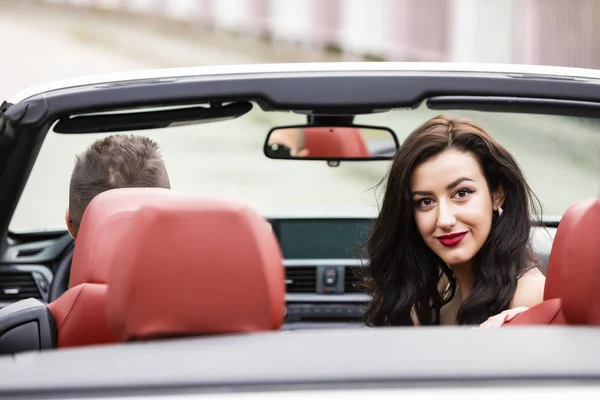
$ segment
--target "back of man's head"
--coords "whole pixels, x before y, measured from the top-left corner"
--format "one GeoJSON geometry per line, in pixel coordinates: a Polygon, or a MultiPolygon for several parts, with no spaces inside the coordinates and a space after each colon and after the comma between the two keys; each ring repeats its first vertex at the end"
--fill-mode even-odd
{"type": "Polygon", "coordinates": [[[69,208],[67,212],[67,225],[73,237],[76,237],[85,210],[94,197],[103,192],[111,189],[135,187],[149,187],[170,188],[169,177],[157,143],[146,137],[134,135],[119,135],[110,136],[95,142],[84,152],[77,156],[70,183],[69,198],[69,208]]]}

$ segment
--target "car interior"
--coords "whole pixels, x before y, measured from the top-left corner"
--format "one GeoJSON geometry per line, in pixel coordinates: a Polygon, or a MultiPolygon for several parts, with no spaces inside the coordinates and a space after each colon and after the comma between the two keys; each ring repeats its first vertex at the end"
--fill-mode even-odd
{"type": "Polygon", "coordinates": [[[364,381],[395,382],[393,387],[405,387],[424,377],[437,383],[467,379],[476,384],[518,376],[524,384],[539,379],[544,368],[555,386],[587,376],[593,379],[597,364],[581,356],[600,345],[596,330],[572,330],[568,336],[562,330],[524,331],[514,325],[546,326],[551,325],[587,326],[600,324],[598,309],[600,298],[595,290],[600,270],[593,257],[597,249],[592,240],[562,240],[568,237],[590,238],[600,220],[600,201],[592,199],[575,204],[567,212],[558,228],[559,245],[554,247],[550,259],[547,300],[513,319],[502,330],[491,330],[487,336],[474,336],[475,331],[453,328],[420,329],[419,337],[423,344],[438,339],[441,333],[447,341],[469,340],[470,344],[495,357],[482,368],[474,352],[461,353],[461,346],[446,346],[447,355],[464,361],[455,365],[431,363],[440,354],[437,347],[415,345],[411,330],[388,329],[308,330],[281,332],[286,305],[282,254],[269,224],[260,214],[238,201],[177,194],[163,189],[114,189],[95,197],[86,223],[96,220],[101,234],[118,236],[122,244],[114,252],[96,258],[93,263],[102,275],[102,262],[110,260],[109,285],[82,283],[68,290],[82,294],[73,306],[92,312],[98,302],[105,302],[105,313],[72,313],[72,324],[86,324],[88,329],[76,331],[66,325],[53,326],[55,311],[30,298],[1,309],[0,313],[3,350],[30,350],[12,358],[0,358],[0,370],[8,380],[3,386],[5,395],[23,395],[88,393],[109,394],[118,381],[119,394],[157,392],[185,388],[207,392],[256,389],[258,381],[262,387],[337,387],[330,382],[349,388],[364,388],[364,381]],[[78,348],[39,353],[50,357],[32,357],[31,350],[55,348],[57,336],[64,346],[78,348]],[[105,323],[112,337],[99,339],[104,343],[115,341],[115,346],[98,346],[98,335],[89,328],[101,329],[105,323]],[[589,290],[582,293],[576,282],[563,279],[576,271],[588,284],[589,290]],[[358,362],[353,347],[373,340],[368,353],[358,362]],[[115,203],[138,203],[138,208],[105,212],[115,203]],[[506,363],[500,355],[514,352],[524,357],[517,363],[506,363]],[[69,363],[78,363],[84,367],[77,373],[63,374],[69,363]],[[568,256],[577,252],[581,264],[563,263],[568,256]],[[198,268],[197,257],[218,268],[198,268]],[[325,355],[325,359],[310,368],[298,369],[325,355]],[[12,367],[20,365],[28,369],[25,375],[12,367]],[[90,290],[86,298],[83,294],[95,285],[108,290],[90,290]],[[539,338],[533,342],[518,340],[526,336],[539,338]],[[174,253],[166,252],[161,244],[168,244],[174,253]],[[228,250],[235,245],[239,252],[228,250]]]}
{"type": "MultiPolygon", "coordinates": [[[[365,262],[364,244],[374,216],[271,216],[235,200],[173,190],[130,188],[109,190],[96,197],[87,208],[76,243],[65,230],[9,233],[1,250],[0,271],[0,354],[171,338],[257,332],[363,328],[362,311],[369,298],[361,288],[356,272],[365,262]]],[[[137,86],[108,86],[102,96],[90,88],[71,88],[45,94],[42,114],[40,98],[26,99],[29,109],[8,107],[2,116],[5,130],[39,133],[13,143],[16,157],[10,159],[6,168],[28,165],[14,176],[12,206],[17,203],[46,134],[70,138],[89,134],[160,130],[240,118],[258,104],[263,113],[276,111],[308,118],[306,124],[278,124],[262,135],[262,157],[268,162],[301,166],[310,160],[336,170],[342,164],[363,165],[389,160],[400,144],[398,129],[382,122],[381,116],[414,100],[408,112],[420,107],[423,95],[439,84],[437,94],[449,93],[440,82],[410,80],[414,92],[399,94],[400,98],[383,98],[380,83],[366,89],[368,80],[354,82],[357,88],[364,88],[363,99],[349,101],[338,94],[313,102],[311,112],[304,102],[255,77],[242,79],[238,88],[249,96],[260,87],[266,100],[251,102],[244,95],[227,93],[229,87],[221,86],[212,103],[187,100],[177,80],[169,83],[139,82],[137,86]],[[300,130],[306,153],[295,152],[293,141],[300,130]],[[119,95],[126,89],[131,96],[127,103],[119,95]],[[156,97],[142,100],[149,93],[156,97]],[[18,159],[19,151],[28,156],[18,159]]],[[[600,218],[600,200],[593,198],[572,202],[562,217],[544,219],[534,227],[532,241],[547,280],[544,302],[513,319],[508,325],[600,325],[592,284],[599,278],[597,235],[600,218]]],[[[470,98],[447,98],[427,103],[433,111],[483,108],[470,98]]],[[[520,114],[507,99],[489,97],[484,112],[520,114]]],[[[504,88],[485,80],[491,77],[469,78],[482,87],[471,86],[471,93],[486,90],[503,93],[504,88]]],[[[540,82],[523,78],[523,85],[512,91],[549,91],[540,82]]],[[[542,115],[554,113],[555,108],[540,112],[540,103],[535,101],[517,106],[542,115]]],[[[201,80],[186,82],[197,90],[208,82],[201,80]]],[[[554,83],[554,97],[563,88],[564,82],[554,83]]],[[[303,85],[309,81],[295,77],[294,84],[303,85]]],[[[456,85],[452,93],[465,95],[456,85]]],[[[409,124],[391,112],[400,124],[409,124]]],[[[319,82],[310,82],[315,91],[319,82]]]]}

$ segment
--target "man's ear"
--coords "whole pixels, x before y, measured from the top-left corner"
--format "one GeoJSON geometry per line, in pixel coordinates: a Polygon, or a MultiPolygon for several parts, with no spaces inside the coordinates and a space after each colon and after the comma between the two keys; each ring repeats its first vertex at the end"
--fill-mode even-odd
{"type": "Polygon", "coordinates": [[[495,190],[492,196],[493,204],[493,209],[494,211],[498,211],[499,207],[502,207],[504,203],[505,197],[505,193],[503,188],[502,185],[499,185],[496,191],[495,190]]]}
{"type": "Polygon", "coordinates": [[[73,226],[72,220],[70,216],[69,208],[67,208],[66,211],[65,216],[65,220],[67,227],[68,230],[70,234],[74,239],[76,238],[76,234],[75,230],[73,226]]]}

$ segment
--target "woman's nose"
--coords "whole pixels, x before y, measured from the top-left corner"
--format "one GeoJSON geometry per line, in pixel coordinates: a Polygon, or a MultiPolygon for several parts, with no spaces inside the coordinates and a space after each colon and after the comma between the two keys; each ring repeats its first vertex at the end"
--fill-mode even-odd
{"type": "Polygon", "coordinates": [[[451,207],[444,203],[440,201],[438,209],[438,214],[437,225],[440,229],[447,230],[451,229],[456,223],[456,218],[453,212],[451,207]]]}

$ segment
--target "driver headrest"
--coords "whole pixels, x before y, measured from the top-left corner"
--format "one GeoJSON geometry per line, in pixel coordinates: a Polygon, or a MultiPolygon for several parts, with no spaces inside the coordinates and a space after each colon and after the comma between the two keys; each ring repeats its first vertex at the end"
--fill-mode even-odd
{"type": "Polygon", "coordinates": [[[109,325],[116,339],[122,341],[185,336],[279,330],[283,321],[285,305],[285,274],[278,242],[268,222],[249,207],[236,201],[212,198],[188,197],[182,195],[144,206],[134,216],[127,235],[121,241],[119,250],[110,274],[107,307],[109,325]]]}
{"type": "Polygon", "coordinates": [[[93,199],[85,210],[75,244],[72,264],[70,274],[69,287],[73,287],[83,283],[107,283],[109,270],[115,250],[126,232],[126,222],[130,220],[140,205],[154,200],[159,197],[171,196],[170,189],[154,188],[122,188],[109,190],[101,193],[93,199]]]}
{"type": "Polygon", "coordinates": [[[369,157],[370,153],[363,139],[359,129],[350,127],[346,128],[314,127],[305,128],[304,133],[305,146],[309,151],[310,157],[324,157],[339,156],[349,158],[354,158],[369,157]]]}
{"type": "Polygon", "coordinates": [[[570,207],[563,216],[559,224],[550,255],[546,277],[546,283],[544,299],[562,298],[562,302],[564,315],[569,324],[588,324],[593,303],[600,305],[600,292],[593,282],[597,282],[600,274],[600,262],[598,248],[600,241],[600,198],[583,200],[570,207]]]}

